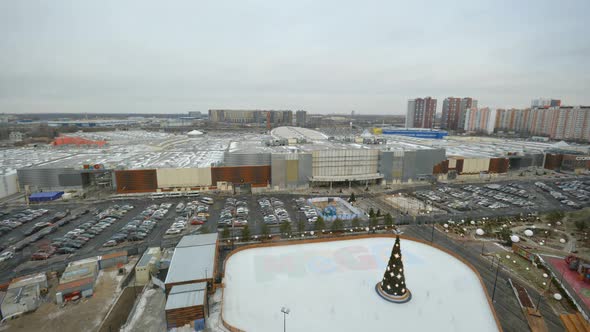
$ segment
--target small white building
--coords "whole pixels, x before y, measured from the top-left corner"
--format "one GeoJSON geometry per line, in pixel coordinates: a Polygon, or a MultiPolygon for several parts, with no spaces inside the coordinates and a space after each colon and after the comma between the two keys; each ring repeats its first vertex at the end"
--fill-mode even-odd
{"type": "Polygon", "coordinates": [[[147,284],[151,279],[151,274],[157,274],[158,270],[157,265],[161,257],[161,251],[159,247],[153,247],[147,249],[137,264],[135,268],[136,278],[136,284],[141,285],[147,284]]]}

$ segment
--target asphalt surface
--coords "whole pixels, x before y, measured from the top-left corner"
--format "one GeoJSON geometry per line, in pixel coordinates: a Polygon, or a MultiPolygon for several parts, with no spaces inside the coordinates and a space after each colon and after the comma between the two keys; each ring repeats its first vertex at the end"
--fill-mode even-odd
{"type": "MultiPolygon", "coordinates": [[[[131,199],[118,200],[85,201],[77,203],[51,203],[31,206],[35,208],[45,208],[50,211],[47,215],[17,228],[10,233],[0,236],[0,242],[5,246],[24,238],[23,231],[31,227],[35,223],[52,216],[57,212],[82,207],[95,208],[101,211],[115,204],[121,205],[128,204],[135,206],[125,216],[87,243],[74,254],[66,257],[59,262],[43,264],[19,271],[18,275],[58,269],[71,261],[122,250],[141,253],[146,248],[152,246],[173,247],[183,235],[195,233],[195,228],[191,227],[178,236],[168,236],[164,234],[177,216],[175,206],[180,202],[186,203],[199,198],[193,197],[152,199],[144,197],[131,199]],[[126,242],[112,248],[101,247],[111,236],[119,231],[128,221],[132,220],[151,204],[160,204],[167,202],[173,204],[168,213],[156,226],[144,241],[126,242]]],[[[405,234],[430,241],[432,232],[430,225],[421,225],[453,219],[457,220],[470,218],[515,215],[531,212],[543,212],[557,210],[572,210],[561,204],[547,193],[534,186],[534,182],[540,179],[519,181],[511,180],[493,183],[519,182],[529,192],[534,194],[536,207],[527,209],[514,207],[494,210],[488,208],[466,211],[453,211],[449,214],[413,217],[400,214],[378,198],[385,193],[366,192],[362,190],[356,191],[357,201],[363,206],[381,210],[382,214],[389,212],[393,214],[397,224],[412,224],[404,227],[405,234]]],[[[210,232],[224,229],[216,222],[228,196],[247,202],[249,210],[248,223],[252,235],[261,234],[264,216],[258,204],[258,199],[275,197],[282,200],[291,218],[293,231],[297,232],[297,220],[304,219],[307,232],[314,229],[314,225],[307,222],[304,215],[297,210],[294,200],[299,197],[309,198],[311,195],[299,195],[280,193],[268,193],[251,195],[205,195],[214,199],[214,204],[209,207],[210,216],[203,226],[210,232]]],[[[525,331],[529,328],[512,290],[507,283],[508,273],[500,268],[498,275],[494,306],[505,331],[525,331]]],[[[472,264],[480,273],[490,294],[492,294],[497,265],[492,268],[490,260],[481,256],[481,247],[458,243],[450,239],[443,233],[436,231],[434,237],[435,243],[459,254],[472,264]]],[[[0,282],[6,282],[17,275],[14,269],[21,264],[27,262],[39,246],[48,243],[50,239],[59,237],[95,216],[87,214],[64,226],[54,233],[19,252],[9,261],[0,264],[0,282]]],[[[550,331],[564,331],[558,316],[541,300],[541,307],[545,320],[550,331]]],[[[401,192],[410,193],[416,190],[431,190],[432,185],[387,192],[386,194],[401,192]]],[[[14,214],[26,208],[22,206],[13,206],[8,209],[14,214]]],[[[461,188],[466,184],[439,184],[438,186],[461,188]]],[[[232,236],[241,236],[241,228],[230,229],[232,236]]],[[[269,227],[272,234],[279,233],[279,225],[269,227]]],[[[538,297],[537,291],[527,288],[533,299],[538,297]]],[[[348,199],[348,194],[333,193],[328,196],[338,196],[348,199]]],[[[551,184],[558,179],[541,181],[551,184]]],[[[367,220],[360,224],[366,226],[367,220]]],[[[485,184],[473,184],[481,187],[485,184]]]]}
{"type": "MultiPolygon", "coordinates": [[[[484,281],[488,292],[491,297],[494,292],[494,282],[496,278],[496,272],[498,269],[498,275],[494,297],[494,307],[501,323],[504,331],[526,331],[530,330],[513,291],[508,282],[509,274],[503,270],[501,264],[499,271],[496,264],[492,265],[490,260],[481,256],[481,248],[479,244],[473,246],[460,244],[451,239],[439,231],[434,231],[434,243],[458,254],[466,260],[476,268],[484,281]]],[[[565,330],[559,318],[542,298],[540,308],[549,331],[563,331],[565,330]]],[[[430,241],[432,238],[432,228],[427,225],[422,226],[412,225],[402,227],[405,234],[409,236],[430,241]]],[[[539,293],[530,287],[526,287],[533,300],[538,299],[539,293]]]]}

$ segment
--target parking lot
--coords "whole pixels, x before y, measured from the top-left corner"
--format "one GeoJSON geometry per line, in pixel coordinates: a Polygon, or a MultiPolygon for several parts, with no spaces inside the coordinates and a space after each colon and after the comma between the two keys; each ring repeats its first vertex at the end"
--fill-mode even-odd
{"type": "MultiPolygon", "coordinates": [[[[60,259],[67,261],[118,250],[156,246],[171,247],[184,235],[205,231],[210,232],[229,227],[231,236],[240,236],[242,227],[247,224],[251,234],[262,234],[263,225],[267,225],[270,233],[279,233],[280,223],[291,222],[293,232],[299,230],[301,223],[306,231],[313,230],[317,215],[307,202],[308,196],[284,194],[250,195],[211,195],[207,197],[165,197],[156,198],[149,196],[126,199],[109,200],[93,203],[44,203],[28,206],[13,206],[2,209],[0,219],[0,247],[5,252],[23,243],[22,247],[11,254],[0,255],[0,280],[4,280],[23,270],[19,265],[28,262],[27,268],[45,265],[45,260],[60,259]],[[30,244],[23,244],[26,239],[32,240],[30,244]],[[39,260],[31,263],[31,258],[39,260]]],[[[437,209],[447,212],[450,216],[440,215],[442,219],[460,215],[467,217],[480,215],[488,217],[557,210],[570,210],[589,205],[590,181],[584,177],[573,180],[558,179],[540,182],[528,181],[495,183],[491,184],[438,185],[426,190],[404,193],[404,197],[411,197],[421,202],[418,206],[430,205],[437,209]]],[[[357,196],[357,207],[363,207],[362,202],[377,204],[382,208],[382,213],[392,212],[398,222],[407,222],[409,217],[399,209],[374,194],[357,196]]]]}
{"type": "Polygon", "coordinates": [[[590,181],[580,180],[572,180],[568,181],[539,181],[505,182],[486,184],[448,185],[440,185],[427,190],[420,190],[409,194],[422,202],[423,206],[431,205],[450,214],[487,214],[491,216],[507,214],[511,215],[536,211],[567,210],[578,209],[589,205],[590,187],[590,181]]]}

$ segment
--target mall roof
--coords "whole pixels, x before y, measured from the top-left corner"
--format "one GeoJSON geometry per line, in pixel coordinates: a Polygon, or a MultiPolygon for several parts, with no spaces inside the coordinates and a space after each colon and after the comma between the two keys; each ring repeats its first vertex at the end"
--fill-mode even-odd
{"type": "Polygon", "coordinates": [[[272,136],[277,139],[304,139],[309,141],[320,140],[327,140],[328,136],[320,132],[306,128],[285,126],[283,127],[278,127],[272,130],[271,133],[272,136]]]}

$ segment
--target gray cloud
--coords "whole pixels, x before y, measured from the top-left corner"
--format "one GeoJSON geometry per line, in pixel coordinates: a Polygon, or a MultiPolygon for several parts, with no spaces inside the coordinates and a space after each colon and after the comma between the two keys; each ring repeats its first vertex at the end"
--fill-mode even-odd
{"type": "Polygon", "coordinates": [[[590,42],[584,16],[590,5],[583,0],[558,3],[547,1],[458,1],[453,4],[435,1],[370,1],[361,3],[348,1],[294,1],[289,3],[266,1],[179,1],[169,4],[153,1],[103,1],[94,3],[69,0],[47,2],[23,0],[0,2],[0,112],[181,112],[226,107],[287,108],[321,112],[404,113],[407,98],[429,95],[442,99],[447,96],[472,96],[480,100],[480,105],[498,107],[526,107],[532,98],[542,96],[562,98],[566,104],[589,104],[586,88],[590,85],[590,42]]]}

